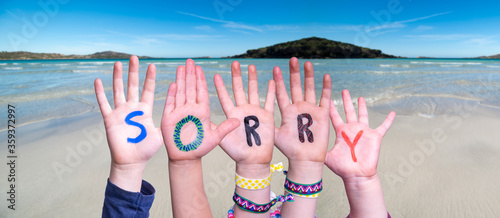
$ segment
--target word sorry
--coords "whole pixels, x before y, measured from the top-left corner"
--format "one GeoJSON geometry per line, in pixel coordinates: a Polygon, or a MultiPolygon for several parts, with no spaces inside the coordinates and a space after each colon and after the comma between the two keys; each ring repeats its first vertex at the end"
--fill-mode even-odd
{"type": "Polygon", "coordinates": [[[201,144],[204,137],[204,134],[203,125],[198,118],[191,115],[188,115],[188,116],[184,118],[176,124],[176,126],[174,132],[174,142],[179,150],[187,152],[193,150],[197,149],[201,144]],[[192,142],[186,145],[183,144],[180,138],[180,133],[183,126],[189,122],[189,121],[193,122],[196,125],[197,129],[197,134],[196,139],[192,142]]]}
{"type": "Polygon", "coordinates": [[[311,115],[307,113],[304,113],[297,116],[298,131],[299,137],[300,142],[304,143],[305,142],[304,133],[305,132],[310,143],[314,142],[314,140],[313,133],[307,128],[310,127],[312,125],[313,121],[311,115]],[[303,118],[306,118],[308,121],[304,126],[303,122],[303,118]]]}
{"type": "Polygon", "coordinates": [[[142,141],[142,140],[146,138],[147,134],[145,127],[141,124],[133,121],[131,119],[137,116],[141,116],[145,114],[144,113],[143,111],[135,111],[128,114],[125,119],[126,124],[134,126],[136,126],[141,129],[141,133],[135,138],[127,138],[127,142],[132,143],[138,143],[142,141]]]}
{"type": "Polygon", "coordinates": [[[357,159],[355,153],[355,147],[358,141],[363,133],[363,130],[360,130],[355,137],[353,142],[350,141],[350,140],[344,131],[342,131],[342,135],[347,144],[350,148],[352,158],[354,162],[357,162],[357,159]]]}

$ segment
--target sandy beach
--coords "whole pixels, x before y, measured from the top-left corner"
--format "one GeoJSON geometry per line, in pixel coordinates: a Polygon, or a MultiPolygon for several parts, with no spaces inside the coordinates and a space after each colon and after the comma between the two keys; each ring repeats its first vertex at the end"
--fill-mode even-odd
{"type": "MultiPolygon", "coordinates": [[[[454,102],[463,109],[457,112],[438,116],[432,118],[414,115],[399,115],[384,139],[378,168],[388,209],[393,217],[499,217],[500,173],[500,139],[495,137],[500,126],[500,109],[483,106],[476,102],[463,100],[454,102]]],[[[16,210],[15,217],[100,217],[106,182],[109,172],[110,157],[101,116],[99,112],[95,111],[69,118],[55,119],[21,126],[17,128],[19,139],[17,171],[18,186],[16,198],[16,210]]],[[[232,203],[231,199],[234,185],[234,162],[218,147],[203,158],[205,188],[210,202],[214,217],[224,217],[232,203]]],[[[143,177],[157,189],[156,196],[151,212],[151,217],[172,217],[170,200],[166,151],[163,147],[149,162],[143,177]]],[[[349,212],[348,204],[341,179],[325,167],[323,177],[325,187],[319,199],[317,213],[318,217],[345,217],[349,212]]],[[[369,105],[370,121],[372,128],[379,125],[385,117],[381,110],[392,108],[397,111],[395,103],[384,105],[369,105]]],[[[284,175],[274,174],[272,184],[273,192],[282,194],[284,175]]],[[[154,116],[159,125],[163,102],[157,101],[155,105],[154,116]]],[[[287,159],[275,148],[273,162],[283,162],[287,167],[287,159]]],[[[225,119],[221,111],[212,111],[212,120],[217,123],[225,119]]],[[[8,190],[3,179],[0,190],[5,194],[8,190]]],[[[6,204],[3,200],[0,214],[6,214],[6,204]]],[[[279,124],[279,113],[276,109],[276,123],[279,124]]],[[[2,172],[7,173],[6,165],[2,164],[2,172]]],[[[334,137],[330,137],[330,149],[333,145],[334,137]]],[[[7,156],[5,149],[2,149],[0,155],[7,156]]],[[[6,131],[1,131],[1,136],[6,138],[6,131]]]]}

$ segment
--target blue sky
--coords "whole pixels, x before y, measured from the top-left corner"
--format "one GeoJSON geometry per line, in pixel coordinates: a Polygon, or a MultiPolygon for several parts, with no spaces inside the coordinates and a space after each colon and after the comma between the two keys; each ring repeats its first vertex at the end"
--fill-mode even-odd
{"type": "Polygon", "coordinates": [[[42,0],[38,1],[17,1],[9,0],[0,2],[0,51],[12,51],[51,52],[67,54],[87,54],[107,50],[159,57],[191,57],[206,56],[219,57],[244,53],[246,50],[313,36],[350,43],[369,48],[379,49],[388,54],[410,57],[422,56],[441,57],[470,57],[500,54],[500,1],[449,1],[405,0],[363,1],[346,0],[316,1],[277,0],[265,1],[235,0],[179,1],[152,1],[146,0],[141,2],[113,1],[42,0]]]}

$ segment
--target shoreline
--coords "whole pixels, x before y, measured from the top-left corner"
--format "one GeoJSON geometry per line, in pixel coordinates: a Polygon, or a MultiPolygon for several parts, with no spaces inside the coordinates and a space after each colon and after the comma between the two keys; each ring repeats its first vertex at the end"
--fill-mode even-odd
{"type": "MultiPolygon", "coordinates": [[[[390,98],[366,97],[367,106],[377,113],[382,114],[386,111],[395,110],[399,116],[404,116],[421,115],[425,117],[427,115],[433,115],[430,117],[441,116],[456,112],[447,110],[445,108],[453,108],[453,104],[460,104],[464,102],[468,102],[468,104],[476,104],[493,109],[500,110],[500,102],[484,102],[488,100],[478,98],[441,94],[436,95],[426,94],[415,94],[417,95],[393,96],[390,98]],[[422,114],[421,111],[426,111],[427,113],[422,114]],[[443,101],[445,105],[440,105],[443,101]]],[[[39,120],[31,120],[15,125],[21,127],[22,126],[29,125],[52,120],[70,118],[91,113],[100,113],[99,107],[95,101],[94,105],[82,100],[74,99],[70,99],[82,103],[90,107],[83,111],[72,114],[53,117],[45,117],[39,120]]],[[[220,115],[222,110],[216,94],[210,96],[210,104],[212,112],[212,115],[220,115]]],[[[154,108],[160,111],[160,116],[165,102],[166,92],[163,96],[157,92],[155,99],[154,108]]],[[[333,99],[337,109],[343,110],[343,106],[341,98],[338,94],[332,92],[332,96],[335,94],[337,98],[333,99]]],[[[0,127],[0,132],[7,130],[7,127],[0,127]]],[[[357,107],[357,101],[353,101],[355,107],[357,107]]],[[[110,105],[114,104],[110,101],[110,105]]],[[[261,101],[265,100],[263,97],[261,101]]]]}

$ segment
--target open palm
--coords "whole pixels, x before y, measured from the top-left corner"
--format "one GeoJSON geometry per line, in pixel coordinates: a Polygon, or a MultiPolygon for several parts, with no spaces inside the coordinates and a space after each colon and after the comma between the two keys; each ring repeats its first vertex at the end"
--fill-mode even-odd
{"type": "Polygon", "coordinates": [[[347,179],[357,177],[370,177],[377,174],[377,167],[382,138],[390,127],[395,117],[395,113],[391,112],[380,126],[375,129],[370,129],[368,115],[365,100],[361,96],[358,100],[358,104],[359,120],[356,116],[356,113],[352,103],[349,91],[345,90],[342,93],[346,118],[345,124],[331,100],[330,113],[331,120],[336,133],[336,139],[334,147],[327,153],[325,163],[332,171],[343,179],[347,179]]]}
{"type": "Polygon", "coordinates": [[[260,108],[260,101],[258,91],[257,71],[254,65],[250,65],[248,69],[248,102],[245,95],[239,63],[236,61],[231,65],[233,90],[236,106],[232,102],[220,75],[216,75],[214,81],[221,104],[227,118],[234,118],[239,120],[241,124],[238,128],[230,133],[221,141],[220,146],[235,162],[243,164],[264,164],[268,165],[271,161],[274,144],[274,111],[275,87],[273,79],[269,81],[268,90],[264,108],[260,108]],[[245,125],[251,127],[258,126],[255,130],[258,136],[252,135],[247,138],[245,125]],[[258,121],[247,119],[248,124],[245,123],[245,117],[254,116],[258,121]]]}
{"type": "Polygon", "coordinates": [[[210,122],[209,95],[205,76],[200,66],[195,66],[194,60],[188,59],[185,67],[180,65],[177,69],[176,82],[171,84],[169,88],[161,123],[161,128],[169,159],[173,161],[191,160],[200,159],[214,148],[222,139],[227,134],[238,126],[239,122],[235,119],[230,119],[221,123],[218,127],[210,122]],[[199,124],[190,121],[183,125],[180,134],[180,139],[182,144],[176,142],[174,138],[176,128],[181,120],[189,116],[196,121],[198,118],[199,124]],[[181,150],[182,147],[190,144],[198,140],[201,140],[199,145],[185,150],[181,150]],[[204,129],[202,131],[198,127],[204,129]]]}
{"type": "MultiPolygon", "coordinates": [[[[327,73],[323,79],[323,88],[319,105],[316,104],[316,100],[314,76],[314,70],[311,62],[306,62],[304,66],[305,76],[304,83],[305,97],[302,91],[300,76],[300,70],[298,61],[295,57],[290,60],[290,87],[292,100],[291,104],[286,89],[280,68],[275,66],[273,74],[276,85],[276,89],[278,104],[281,114],[282,119],[280,128],[276,128],[275,143],[278,148],[289,160],[298,161],[309,161],[323,163],[327,148],[329,136],[329,128],[328,113],[330,105],[329,103],[331,92],[331,81],[330,77],[327,73]],[[304,133],[304,142],[299,141],[298,120],[298,115],[309,114],[312,119],[308,122],[314,122],[308,128],[312,134],[312,138],[304,133]]],[[[303,121],[304,124],[309,121],[303,121]]]]}
{"type": "Polygon", "coordinates": [[[129,64],[129,69],[127,95],[126,100],[123,87],[122,70],[122,66],[121,62],[116,62],[114,66],[113,75],[113,89],[115,109],[113,111],[109,104],[105,95],[102,82],[99,78],[95,80],[95,91],[98,102],[104,121],[108,143],[111,152],[112,160],[112,164],[124,167],[138,165],[145,165],[150,158],[156,153],[163,143],[160,129],[155,127],[152,118],[152,110],[154,99],[156,68],[152,63],[148,68],[141,99],[139,102],[139,59],[135,56],[131,56],[129,64]],[[136,116],[132,116],[127,121],[127,116],[137,110],[136,116]],[[137,139],[131,142],[127,139],[137,139]],[[140,126],[144,126],[142,130],[140,126]]]}

